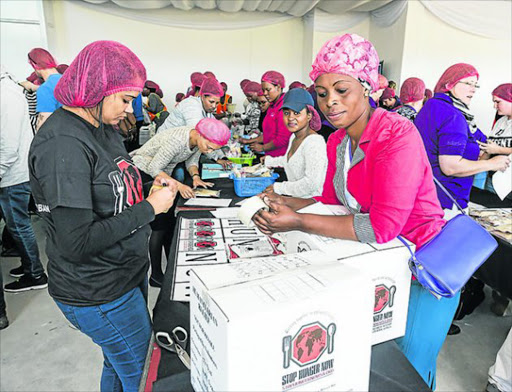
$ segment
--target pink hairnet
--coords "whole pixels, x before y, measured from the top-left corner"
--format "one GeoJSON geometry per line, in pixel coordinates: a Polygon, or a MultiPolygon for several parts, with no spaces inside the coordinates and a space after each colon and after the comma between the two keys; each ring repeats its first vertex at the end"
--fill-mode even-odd
{"type": "Polygon", "coordinates": [[[462,79],[473,76],[479,77],[478,71],[472,65],[464,63],[459,63],[451,66],[444,72],[434,88],[434,93],[442,93],[446,92],[450,90],[462,79]]]}
{"type": "Polygon", "coordinates": [[[224,88],[222,89],[226,89],[227,91],[228,87],[227,84],[225,82],[221,82],[220,85],[224,88]]]}
{"type": "Polygon", "coordinates": [[[380,99],[383,100],[395,97],[396,95],[395,91],[392,89],[388,87],[386,87],[380,99]]]}
{"type": "Polygon", "coordinates": [[[508,102],[512,102],[512,83],[505,83],[507,84],[502,84],[493,90],[492,95],[500,98],[508,102]]]}
{"type": "Polygon", "coordinates": [[[214,73],[210,71],[206,71],[205,70],[204,75],[206,78],[211,78],[216,79],[216,77],[214,73]]]}
{"type": "Polygon", "coordinates": [[[319,76],[328,73],[332,73],[350,76],[357,80],[364,81],[368,83],[372,91],[377,90],[379,86],[378,74],[379,60],[377,52],[371,43],[363,38],[355,34],[343,34],[345,35],[335,37],[325,43],[318,53],[315,59],[309,76],[315,82],[319,76]]]}
{"type": "Polygon", "coordinates": [[[120,43],[112,41],[96,41],[86,46],[77,56],[57,84],[54,93],[56,99],[64,105],[74,107],[93,107],[99,104],[103,98],[112,94],[123,91],[142,91],[146,78],[146,71],[141,61],[130,49],[120,43]]]}
{"type": "Polygon", "coordinates": [[[425,96],[427,99],[427,100],[431,98],[432,98],[433,94],[432,90],[428,89],[426,89],[425,92],[425,96]]]}
{"type": "Polygon", "coordinates": [[[280,73],[276,71],[268,71],[263,74],[263,75],[261,79],[261,83],[266,82],[270,83],[274,85],[278,85],[282,88],[285,88],[285,80],[284,76],[280,73]]]}
{"type": "Polygon", "coordinates": [[[65,64],[61,64],[56,67],[57,71],[61,74],[65,74],[64,73],[69,67],[69,65],[65,64]]]}
{"type": "Polygon", "coordinates": [[[195,72],[190,75],[190,80],[192,84],[193,87],[200,87],[205,78],[205,77],[202,73],[198,72],[195,72]]]}
{"type": "Polygon", "coordinates": [[[321,123],[321,119],[318,113],[314,107],[310,105],[306,105],[306,106],[308,110],[312,115],[312,117],[309,123],[310,128],[316,131],[320,130],[322,125],[321,123]]]}
{"type": "Polygon", "coordinates": [[[260,88],[257,94],[259,96],[264,96],[264,93],[262,89],[260,88]]]}
{"type": "Polygon", "coordinates": [[[386,77],[381,74],[379,74],[378,77],[378,90],[387,88],[388,87],[389,83],[386,77]]]}
{"type": "Polygon", "coordinates": [[[34,84],[35,85],[41,85],[41,80],[34,71],[25,79],[28,81],[34,84]]]}
{"type": "Polygon", "coordinates": [[[244,79],[240,82],[240,86],[242,89],[243,90],[245,85],[249,82],[251,81],[248,79],[244,79]]]}
{"type": "Polygon", "coordinates": [[[185,97],[185,94],[181,93],[177,93],[175,97],[175,101],[177,102],[181,102],[185,97]]]}
{"type": "Polygon", "coordinates": [[[35,70],[40,70],[52,68],[57,68],[57,62],[53,56],[46,50],[41,48],[33,48],[28,54],[29,62],[35,70]]]}
{"type": "Polygon", "coordinates": [[[248,95],[249,94],[254,93],[258,93],[261,89],[261,84],[258,83],[253,81],[248,81],[250,82],[246,83],[243,89],[244,94],[248,95]]]}
{"type": "Polygon", "coordinates": [[[403,104],[423,100],[425,97],[425,84],[420,78],[412,77],[405,80],[402,85],[400,91],[400,99],[403,104]]]}
{"type": "Polygon", "coordinates": [[[205,78],[201,86],[200,93],[200,95],[211,95],[219,97],[221,97],[224,95],[224,91],[221,85],[216,79],[207,77],[208,78],[205,78]]]}
{"type": "Polygon", "coordinates": [[[163,92],[161,88],[158,88],[155,93],[161,98],[165,97],[164,96],[163,92]]]}
{"type": "Polygon", "coordinates": [[[314,83],[310,85],[307,89],[308,92],[313,96],[313,95],[315,92],[315,88],[314,83]]]}
{"type": "Polygon", "coordinates": [[[296,81],[292,82],[289,86],[289,90],[296,88],[305,88],[305,85],[302,83],[298,81],[296,81]]]}
{"type": "Polygon", "coordinates": [[[185,98],[187,98],[194,95],[195,93],[195,88],[194,86],[190,86],[190,88],[189,86],[185,95],[185,98]]]}
{"type": "Polygon", "coordinates": [[[231,136],[231,133],[228,127],[221,121],[211,118],[204,118],[199,121],[195,128],[198,133],[203,137],[211,142],[221,146],[223,146],[227,143],[231,136]]]}

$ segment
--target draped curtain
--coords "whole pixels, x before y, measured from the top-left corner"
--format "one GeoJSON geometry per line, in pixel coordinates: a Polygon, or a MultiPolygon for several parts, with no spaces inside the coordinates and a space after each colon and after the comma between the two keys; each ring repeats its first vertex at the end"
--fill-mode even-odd
{"type": "MultiPolygon", "coordinates": [[[[301,17],[317,31],[326,32],[342,31],[358,24],[368,18],[380,27],[393,25],[407,8],[407,0],[82,0],[80,3],[104,12],[139,21],[182,28],[227,30],[251,28],[283,22],[295,18],[301,17]]],[[[473,34],[496,39],[509,39],[512,34],[511,22],[512,8],[512,1],[490,0],[419,0],[424,7],[439,19],[453,27],[473,34]]]]}

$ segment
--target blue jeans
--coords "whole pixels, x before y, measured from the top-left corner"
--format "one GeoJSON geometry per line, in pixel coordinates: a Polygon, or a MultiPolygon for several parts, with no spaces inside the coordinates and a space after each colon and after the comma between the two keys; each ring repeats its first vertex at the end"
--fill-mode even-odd
{"type": "Polygon", "coordinates": [[[88,306],[84,307],[67,305],[55,300],[57,305],[69,321],[78,329],[89,337],[102,348],[104,359],[103,370],[101,378],[101,392],[137,392],[142,375],[145,359],[152,331],[151,320],[148,312],[143,288],[147,286],[147,281],[144,287],[137,287],[112,302],[96,306],[88,306]]]}
{"type": "Polygon", "coordinates": [[[5,221],[9,231],[12,236],[18,250],[20,252],[24,273],[36,278],[41,276],[44,272],[40,259],[38,246],[32,226],[30,217],[28,213],[28,209],[31,192],[29,182],[16,185],[0,188],[0,206],[5,221]]]}

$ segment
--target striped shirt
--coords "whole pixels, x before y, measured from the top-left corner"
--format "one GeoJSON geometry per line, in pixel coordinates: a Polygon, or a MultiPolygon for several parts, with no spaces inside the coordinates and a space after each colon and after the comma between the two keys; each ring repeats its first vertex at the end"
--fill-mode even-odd
{"type": "Polygon", "coordinates": [[[36,133],[37,117],[37,113],[36,109],[37,105],[37,96],[35,91],[24,90],[24,92],[26,99],[28,103],[28,111],[30,119],[30,123],[34,134],[36,133]]]}

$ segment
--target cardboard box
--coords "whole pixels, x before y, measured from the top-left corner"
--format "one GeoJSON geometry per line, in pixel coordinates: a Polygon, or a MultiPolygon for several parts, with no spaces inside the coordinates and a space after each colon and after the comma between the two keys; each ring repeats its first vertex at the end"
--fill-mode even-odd
{"type": "MultiPolygon", "coordinates": [[[[374,283],[374,322],[372,343],[376,344],[403,336],[405,334],[411,279],[411,273],[408,266],[410,255],[406,247],[397,239],[384,244],[365,244],[353,241],[329,238],[295,231],[287,234],[287,252],[299,252],[315,250],[319,250],[335,258],[341,263],[349,264],[370,274],[374,283]]],[[[323,215],[332,215],[333,213],[330,207],[319,202],[300,211],[304,213],[311,213],[323,215]]],[[[342,214],[339,207],[336,214],[342,214]]],[[[410,243],[413,250],[415,246],[410,243]]]]}
{"type": "Polygon", "coordinates": [[[370,362],[373,297],[370,278],[358,269],[326,259],[325,254],[319,262],[320,253],[316,252],[310,260],[307,254],[270,257],[192,270],[191,321],[191,379],[195,391],[368,391],[370,362]]]}

